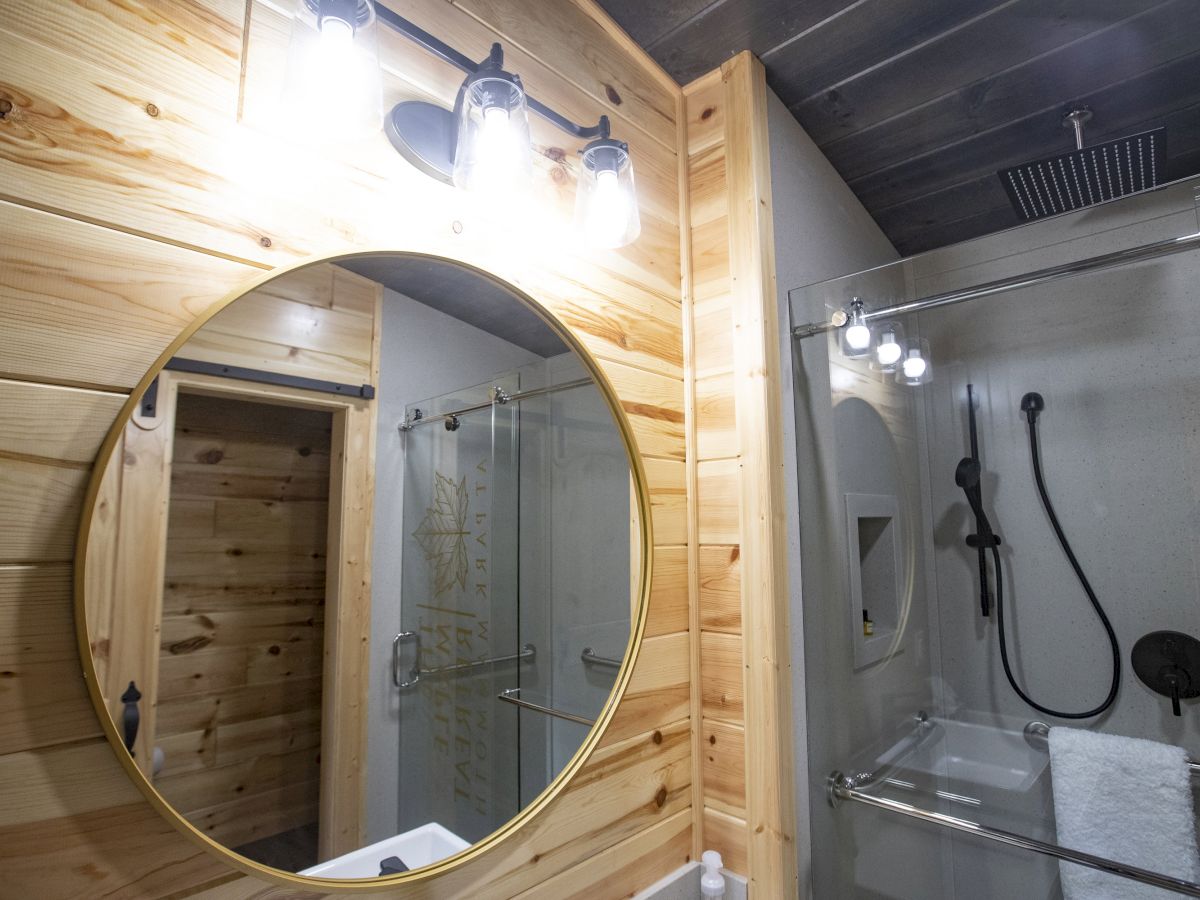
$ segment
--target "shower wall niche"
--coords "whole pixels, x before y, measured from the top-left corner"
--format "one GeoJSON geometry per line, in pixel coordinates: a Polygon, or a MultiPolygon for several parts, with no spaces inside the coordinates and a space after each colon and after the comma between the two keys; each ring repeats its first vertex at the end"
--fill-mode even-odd
{"type": "Polygon", "coordinates": [[[860,669],[883,658],[897,637],[902,586],[902,558],[898,507],[895,495],[847,493],[845,497],[849,567],[849,600],[851,633],[857,632],[856,623],[862,622],[861,632],[854,643],[855,668],[860,669]]]}
{"type": "MultiPolygon", "coordinates": [[[[1187,252],[901,317],[907,335],[929,341],[933,381],[911,388],[840,354],[832,337],[822,334],[793,344],[803,643],[793,647],[808,713],[809,810],[815,895],[903,898],[1061,897],[1057,862],[852,803],[830,808],[824,786],[831,771],[869,772],[902,758],[906,766],[886,787],[890,798],[1052,842],[1055,837],[1048,757],[1022,739],[1026,722],[1048,719],[1014,694],[1000,665],[995,616],[981,616],[978,554],[964,542],[975,520],[954,477],[957,462],[969,454],[966,385],[974,385],[984,498],[1000,547],[1009,648],[1017,681],[1044,706],[1078,711],[1097,705],[1109,687],[1111,656],[1107,639],[1052,532],[1033,481],[1022,395],[1037,390],[1046,400],[1039,424],[1045,478],[1062,524],[1118,635],[1125,670],[1116,703],[1099,718],[1049,722],[1177,744],[1200,759],[1200,702],[1184,701],[1182,718],[1133,676],[1128,654],[1140,636],[1160,628],[1200,633],[1197,549],[1200,544],[1200,326],[1195,300],[1200,253],[1187,252]],[[861,548],[880,528],[871,506],[895,498],[900,569],[895,636],[884,642],[892,599],[880,564],[861,548]],[[875,623],[874,643],[863,634],[860,603],[875,623]]],[[[791,324],[820,322],[858,296],[872,309],[1200,231],[1192,182],[1031,225],[790,292],[791,324]]]]}

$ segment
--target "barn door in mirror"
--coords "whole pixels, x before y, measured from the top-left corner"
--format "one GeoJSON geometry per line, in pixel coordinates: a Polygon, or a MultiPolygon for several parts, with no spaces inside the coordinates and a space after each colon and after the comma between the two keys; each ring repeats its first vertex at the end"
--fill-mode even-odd
{"type": "Polygon", "coordinates": [[[445,260],[399,253],[355,256],[290,270],[231,302],[170,350],[111,435],[96,475],[87,521],[81,599],[93,696],[107,715],[109,736],[131,774],[185,832],[214,841],[239,865],[293,882],[303,878],[394,878],[504,836],[555,794],[581,763],[625,680],[644,603],[648,505],[622,413],[592,359],[534,302],[493,278],[445,260]],[[590,664],[584,649],[619,660],[616,666],[590,664]],[[137,712],[136,734],[127,729],[130,706],[137,712]]]}

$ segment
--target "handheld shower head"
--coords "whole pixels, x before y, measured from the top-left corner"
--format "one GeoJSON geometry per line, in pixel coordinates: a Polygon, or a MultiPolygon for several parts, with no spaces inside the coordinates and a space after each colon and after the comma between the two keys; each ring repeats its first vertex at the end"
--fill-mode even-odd
{"type": "Polygon", "coordinates": [[[992,532],[990,523],[983,508],[981,486],[981,466],[978,460],[968,457],[961,460],[955,469],[955,484],[962,489],[976,521],[977,534],[968,538],[969,545],[975,540],[978,546],[991,546],[993,542],[998,544],[999,540],[992,532]]]}
{"type": "Polygon", "coordinates": [[[1031,426],[1035,424],[1038,417],[1045,407],[1043,396],[1036,392],[1029,392],[1022,397],[1020,408],[1025,414],[1028,422],[1031,426]]]}
{"type": "Polygon", "coordinates": [[[958,463],[955,473],[955,482],[958,487],[968,491],[978,486],[981,478],[981,466],[979,461],[970,457],[965,457],[958,463]]]}

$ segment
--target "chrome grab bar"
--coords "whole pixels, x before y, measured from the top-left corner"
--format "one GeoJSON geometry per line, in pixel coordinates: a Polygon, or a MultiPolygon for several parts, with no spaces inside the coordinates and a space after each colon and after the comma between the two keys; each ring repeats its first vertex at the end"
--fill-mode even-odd
{"type": "Polygon", "coordinates": [[[527,709],[587,726],[593,726],[595,720],[519,698],[520,687],[506,689],[497,695],[497,699],[527,709]]]}
{"type": "Polygon", "coordinates": [[[531,661],[536,658],[536,647],[530,643],[524,644],[518,653],[435,667],[425,668],[421,667],[422,647],[421,638],[418,632],[407,631],[398,633],[392,640],[392,681],[397,688],[404,689],[414,686],[423,678],[456,672],[473,670],[487,666],[509,662],[531,661]],[[399,645],[404,640],[413,640],[415,647],[415,656],[413,666],[409,671],[407,680],[401,681],[399,671],[399,645]]]}
{"type": "MultiPolygon", "coordinates": [[[[1031,748],[1044,752],[1048,752],[1048,742],[1050,726],[1043,722],[1034,720],[1027,723],[1023,730],[1025,741],[1031,748]]],[[[1188,767],[1191,777],[1200,777],[1200,762],[1188,758],[1188,767]]]]}
{"type": "Polygon", "coordinates": [[[1032,838],[993,828],[968,820],[926,810],[902,802],[868,794],[848,785],[848,779],[840,772],[834,771],[828,778],[827,791],[830,804],[836,807],[840,801],[845,800],[861,803],[955,830],[973,834],[988,840],[1027,850],[1102,871],[1110,874],[1195,897],[1200,897],[1200,883],[1195,883],[1032,838]]]}
{"type": "Polygon", "coordinates": [[[622,660],[601,656],[596,654],[592,647],[585,647],[581,653],[581,660],[586,665],[592,665],[613,668],[621,668],[622,660]]]}

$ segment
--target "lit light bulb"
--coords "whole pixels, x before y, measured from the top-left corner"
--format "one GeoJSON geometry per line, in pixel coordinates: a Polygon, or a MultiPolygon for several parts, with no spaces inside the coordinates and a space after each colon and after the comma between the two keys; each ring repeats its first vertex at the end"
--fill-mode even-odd
{"type": "Polygon", "coordinates": [[[605,247],[619,245],[627,227],[629,213],[628,200],[619,183],[618,173],[614,170],[602,170],[597,172],[595,190],[587,216],[586,229],[589,240],[598,246],[605,247]]]}
{"type": "Polygon", "coordinates": [[[876,359],[881,366],[888,367],[894,366],[900,359],[902,355],[902,350],[896,339],[895,332],[888,331],[883,333],[876,349],[876,359]]]}
{"type": "Polygon", "coordinates": [[[920,379],[925,373],[927,366],[925,359],[920,354],[920,349],[914,348],[909,350],[909,355],[904,361],[902,365],[903,373],[906,378],[912,380],[920,379]]]}
{"type": "Polygon", "coordinates": [[[381,78],[374,32],[374,9],[369,0],[328,4],[312,0],[298,0],[301,11],[294,17],[284,90],[276,115],[278,127],[308,143],[323,144],[364,139],[377,132],[381,124],[381,78]]]}
{"type": "Polygon", "coordinates": [[[484,110],[480,138],[481,150],[489,155],[507,156],[511,154],[511,136],[509,126],[509,112],[504,106],[493,106],[484,110]]]}
{"type": "Polygon", "coordinates": [[[601,136],[587,145],[582,152],[576,192],[575,226],[587,244],[598,249],[616,249],[634,242],[640,233],[640,218],[638,213],[632,163],[627,143],[609,137],[607,117],[601,119],[601,136]]]}
{"type": "Polygon", "coordinates": [[[477,162],[468,187],[490,193],[504,193],[513,187],[519,174],[521,158],[516,131],[513,127],[508,109],[500,104],[483,109],[479,127],[475,154],[477,162]]]}
{"type": "Polygon", "coordinates": [[[864,350],[870,345],[871,335],[869,327],[863,324],[855,324],[848,327],[845,334],[846,345],[855,350],[864,350]]]}
{"type": "Polygon", "coordinates": [[[352,24],[342,19],[334,17],[327,17],[322,20],[320,27],[320,41],[321,53],[331,62],[335,64],[342,64],[353,50],[354,28],[352,24]]]}

